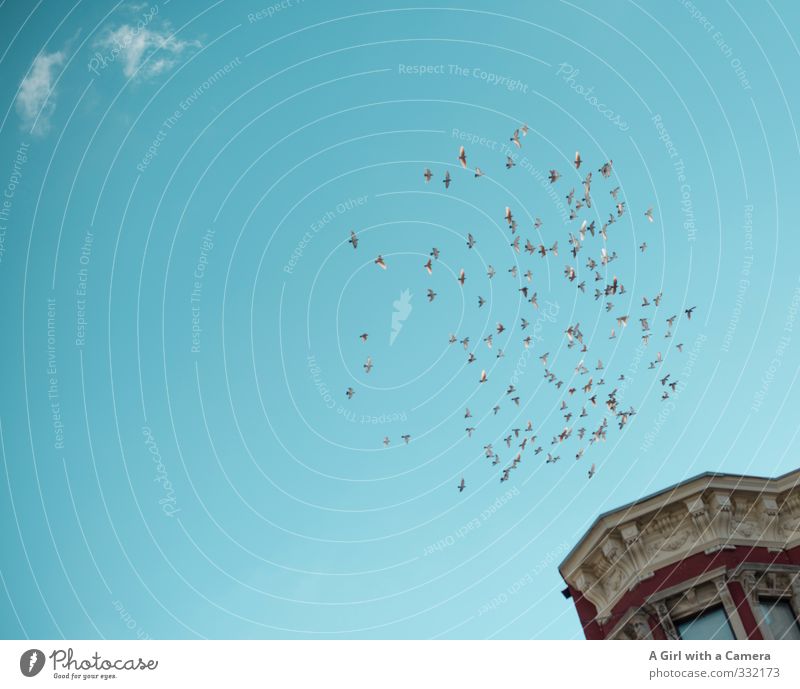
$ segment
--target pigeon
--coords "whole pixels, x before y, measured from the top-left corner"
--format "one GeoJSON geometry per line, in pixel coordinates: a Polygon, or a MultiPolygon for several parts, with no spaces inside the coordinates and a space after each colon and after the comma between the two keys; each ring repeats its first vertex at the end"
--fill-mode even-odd
{"type": "Polygon", "coordinates": [[[459,154],[458,159],[461,164],[462,168],[466,169],[467,165],[465,150],[464,146],[460,146],[459,154]]]}

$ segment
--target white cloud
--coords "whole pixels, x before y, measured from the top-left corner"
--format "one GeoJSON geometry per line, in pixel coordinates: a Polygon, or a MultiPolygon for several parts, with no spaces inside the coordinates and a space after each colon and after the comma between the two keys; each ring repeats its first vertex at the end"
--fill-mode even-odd
{"type": "Polygon", "coordinates": [[[49,53],[42,52],[37,55],[28,74],[22,81],[16,101],[16,110],[26,127],[31,127],[32,132],[36,134],[45,134],[49,129],[51,116],[56,106],[56,92],[53,85],[56,69],[62,65],[67,57],[64,51],[49,53]]]}
{"type": "Polygon", "coordinates": [[[163,32],[149,28],[141,22],[135,25],[125,24],[114,30],[109,30],[98,42],[98,47],[106,51],[104,57],[107,62],[120,61],[124,75],[128,78],[148,78],[159,74],[168,70],[176,64],[179,56],[185,52],[200,45],[198,41],[183,41],[172,35],[170,27],[165,23],[163,32]]]}

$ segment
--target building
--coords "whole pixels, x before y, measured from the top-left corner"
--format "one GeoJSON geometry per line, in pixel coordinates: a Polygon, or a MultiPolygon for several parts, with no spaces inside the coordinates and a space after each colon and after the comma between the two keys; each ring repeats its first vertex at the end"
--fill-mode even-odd
{"type": "Polygon", "coordinates": [[[715,473],[703,474],[599,516],[558,568],[567,585],[563,595],[572,598],[587,639],[800,639],[800,468],[776,479],[715,473]]]}

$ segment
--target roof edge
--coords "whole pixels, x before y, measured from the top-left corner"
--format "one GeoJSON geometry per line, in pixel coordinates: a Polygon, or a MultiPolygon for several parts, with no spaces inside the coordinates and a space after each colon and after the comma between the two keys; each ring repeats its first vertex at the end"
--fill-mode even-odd
{"type": "Polygon", "coordinates": [[[668,493],[676,491],[696,482],[700,483],[705,479],[707,484],[711,484],[714,479],[722,479],[731,478],[743,480],[752,480],[778,483],[796,474],[795,485],[800,485],[800,466],[783,474],[773,477],[708,471],[683,480],[656,491],[636,500],[630,501],[618,507],[604,512],[597,516],[592,523],[564,558],[558,566],[559,575],[566,581],[562,568],[571,559],[600,523],[615,514],[629,510],[668,493]]]}

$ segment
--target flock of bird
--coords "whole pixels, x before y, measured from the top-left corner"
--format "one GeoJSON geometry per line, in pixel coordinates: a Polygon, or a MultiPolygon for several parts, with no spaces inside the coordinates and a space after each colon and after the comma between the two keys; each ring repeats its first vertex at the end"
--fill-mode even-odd
{"type": "MultiPolygon", "coordinates": [[[[540,438],[542,430],[529,421],[523,426],[510,428],[503,440],[513,459],[499,471],[501,483],[507,481],[523,460],[524,454],[545,455],[547,464],[558,462],[565,442],[574,436],[580,444],[575,454],[577,461],[596,443],[605,441],[610,418],[621,431],[637,412],[632,406],[623,408],[618,399],[618,388],[614,387],[604,396],[607,372],[600,358],[590,371],[590,347],[578,321],[564,329],[567,350],[576,350],[576,366],[566,381],[554,371],[548,351],[538,356],[546,383],[553,385],[560,398],[559,411],[563,421],[548,443],[540,438]]],[[[664,294],[643,295],[640,307],[644,313],[640,316],[620,312],[614,301],[626,293],[625,284],[608,268],[619,256],[610,247],[611,226],[627,213],[626,201],[620,199],[620,186],[609,189],[613,209],[599,228],[595,219],[581,219],[579,211],[593,208],[593,173],[589,170],[582,178],[578,197],[573,187],[565,195],[569,210],[569,222],[576,226],[566,237],[569,257],[564,269],[564,278],[582,294],[592,294],[586,282],[592,284],[594,301],[603,300],[603,307],[612,320],[607,339],[612,340],[631,323],[640,322],[642,344],[647,346],[655,335],[657,322],[647,309],[660,307],[664,294]],[[586,254],[585,277],[580,273],[579,263],[586,254]]],[[[559,257],[558,238],[548,245],[522,238],[518,233],[521,229],[510,207],[506,207],[503,217],[510,232],[510,246],[515,254],[546,259],[559,257]]],[[[516,261],[508,270],[523,298],[530,303],[531,317],[539,308],[537,293],[532,287],[533,271],[529,268],[520,277],[516,261]]],[[[449,345],[462,345],[468,365],[477,362],[480,345],[473,343],[468,335],[449,334],[449,345]]],[[[507,328],[497,322],[496,331],[483,338],[484,345],[501,359],[510,343],[504,341],[505,347],[495,347],[507,328]]],[[[663,401],[676,392],[679,382],[668,373],[660,379],[663,401]]],[[[440,256],[440,250],[434,246],[422,268],[431,276],[440,256]]],[[[483,453],[493,467],[501,464],[501,458],[491,443],[483,445],[483,453]]],[[[672,338],[678,317],[677,313],[665,319],[666,327],[659,335],[664,339],[672,338]]],[[[522,394],[510,383],[506,391],[509,402],[520,408],[522,394]]],[[[613,173],[613,160],[607,160],[597,170],[603,180],[609,180],[613,173]]],[[[470,438],[479,430],[468,421],[474,416],[468,407],[464,414],[466,435],[470,438]]],[[[518,148],[522,148],[522,139],[529,131],[524,124],[509,139],[518,148]]],[[[662,351],[657,351],[648,368],[652,371],[663,365],[662,351]]],[[[462,168],[469,171],[465,147],[461,145],[457,158],[462,168]]],[[[455,182],[448,169],[441,180],[446,190],[455,182]]],[[[473,249],[478,241],[469,231],[465,238],[467,250],[473,249]]],[[[563,177],[557,169],[550,169],[549,182],[555,184],[563,177]]],[[[578,172],[585,163],[577,151],[572,164],[578,172]]],[[[349,242],[355,250],[360,245],[357,233],[351,230],[349,242]]],[[[389,266],[379,253],[373,262],[384,271],[389,266]]],[[[463,290],[467,277],[463,268],[458,271],[457,280],[463,290]]],[[[479,386],[489,380],[484,367],[476,377],[479,386]]],[[[362,367],[368,375],[375,365],[369,355],[362,367]]],[[[521,340],[521,347],[528,349],[533,343],[531,336],[526,334],[521,340]]],[[[426,185],[433,180],[433,172],[427,167],[422,174],[426,185]]],[[[542,220],[536,216],[532,226],[541,237],[542,220]]],[[[643,215],[649,223],[654,223],[653,208],[648,208],[643,215]]],[[[505,168],[509,170],[516,166],[513,156],[506,156],[505,168]]],[[[494,279],[497,271],[489,264],[486,274],[488,280],[494,279]]],[[[527,331],[531,320],[521,317],[520,330],[527,331]]],[[[427,300],[433,303],[438,293],[428,287],[427,300]]],[[[479,166],[471,170],[475,179],[485,175],[479,166]]],[[[682,310],[689,321],[696,306],[682,310]]],[[[477,309],[483,308],[487,301],[478,294],[477,309]]],[[[463,476],[457,486],[459,492],[465,491],[466,483],[463,476]]],[[[593,462],[587,473],[590,480],[597,469],[593,462]]],[[[496,403],[490,411],[496,416],[502,407],[496,403]]],[[[345,393],[350,400],[356,392],[350,386],[345,393]]],[[[407,445],[411,437],[406,433],[400,437],[407,445]]],[[[366,332],[358,336],[364,343],[369,338],[366,332]]],[[[645,252],[648,244],[642,241],[639,250],[645,252]]],[[[626,380],[621,372],[614,382],[626,380]]],[[[382,443],[387,447],[391,441],[385,436],[382,443]]],[[[678,343],[675,347],[681,353],[684,344],[678,343]]]]}

